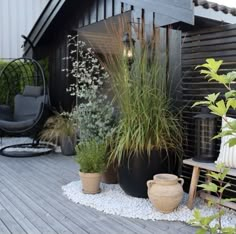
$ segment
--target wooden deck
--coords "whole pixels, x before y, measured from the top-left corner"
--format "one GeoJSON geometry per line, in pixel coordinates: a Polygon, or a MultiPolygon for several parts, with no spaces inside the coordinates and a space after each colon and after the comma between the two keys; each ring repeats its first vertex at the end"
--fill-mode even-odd
{"type": "Polygon", "coordinates": [[[94,209],[75,204],[62,195],[61,186],[78,179],[77,173],[78,169],[72,158],[54,154],[53,155],[31,158],[9,158],[0,156],[0,233],[30,233],[34,234],[41,233],[75,233],[79,234],[88,233],[104,233],[108,234],[113,233],[146,233],[171,234],[180,233],[185,234],[190,233],[194,233],[194,229],[180,222],[152,221],[145,221],[137,219],[130,219],[111,215],[107,215],[94,209]]]}

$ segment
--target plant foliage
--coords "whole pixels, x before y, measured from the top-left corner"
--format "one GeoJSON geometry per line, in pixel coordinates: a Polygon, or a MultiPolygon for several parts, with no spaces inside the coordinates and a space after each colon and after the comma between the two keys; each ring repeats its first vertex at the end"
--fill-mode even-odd
{"type": "Polygon", "coordinates": [[[208,233],[213,234],[221,233],[228,234],[235,234],[236,232],[236,226],[234,227],[222,227],[221,221],[223,216],[225,212],[222,208],[222,206],[225,202],[230,201],[236,201],[236,198],[228,199],[223,199],[223,194],[226,188],[230,187],[230,186],[229,182],[224,184],[224,180],[229,170],[228,168],[225,168],[224,164],[220,163],[222,164],[217,164],[216,167],[219,172],[220,173],[212,172],[205,174],[210,177],[216,181],[217,182],[211,182],[206,184],[202,184],[197,187],[199,187],[208,192],[213,192],[218,198],[218,202],[210,200],[208,205],[214,205],[218,207],[218,211],[217,213],[210,216],[205,216],[207,217],[202,216],[199,210],[197,209],[194,210],[194,218],[189,221],[189,223],[193,226],[200,227],[200,229],[198,229],[196,233],[199,234],[204,234],[208,233]],[[213,221],[216,221],[214,225],[213,221]]]}
{"type": "Polygon", "coordinates": [[[108,78],[108,74],[100,63],[92,49],[86,46],[85,42],[79,40],[79,36],[77,35],[73,37],[69,35],[68,40],[69,55],[66,59],[71,65],[71,69],[67,68],[63,70],[66,71],[68,77],[72,76],[75,80],[67,90],[72,96],[76,96],[76,100],[78,101],[75,113],[77,116],[80,128],[80,140],[85,141],[96,138],[98,141],[103,140],[109,135],[112,130],[112,127],[114,123],[113,112],[113,107],[111,102],[108,98],[105,90],[106,82],[108,78]]]}
{"type": "Polygon", "coordinates": [[[53,142],[57,144],[58,144],[58,140],[59,142],[61,138],[66,136],[75,137],[76,131],[76,122],[73,117],[71,113],[65,112],[60,113],[56,112],[55,111],[54,116],[49,117],[45,124],[43,129],[40,134],[40,139],[46,141],[53,142]]]}
{"type": "MultiPolygon", "coordinates": [[[[2,74],[2,72],[4,68],[8,65],[10,61],[0,60],[0,72],[1,76],[0,83],[0,103],[9,104],[7,105],[13,106],[14,102],[14,98],[16,94],[18,94],[22,93],[25,87],[25,85],[35,85],[34,79],[35,75],[35,69],[32,64],[28,63],[29,64],[25,63],[17,62],[11,63],[10,68],[9,66],[7,70],[6,68],[2,74]]],[[[39,64],[42,66],[46,79],[47,82],[49,77],[48,64],[48,59],[46,58],[41,60],[40,59],[39,64]]],[[[41,85],[43,84],[39,84],[37,85],[41,85]]]]}
{"type": "Polygon", "coordinates": [[[148,53],[148,48],[144,48],[141,52],[134,55],[133,64],[130,66],[126,58],[119,54],[104,55],[105,59],[104,65],[109,73],[115,96],[115,102],[118,106],[120,114],[120,119],[118,125],[115,129],[112,139],[113,147],[111,160],[117,160],[119,164],[124,154],[130,155],[134,152],[149,152],[154,149],[159,150],[163,149],[167,151],[172,150],[180,154],[182,147],[182,133],[178,113],[174,113],[174,109],[171,105],[171,101],[168,95],[166,82],[167,82],[166,70],[160,64],[158,57],[154,56],[150,61],[148,53]]]}
{"type": "Polygon", "coordinates": [[[106,144],[103,142],[97,143],[96,140],[88,140],[90,141],[79,143],[76,149],[76,160],[78,164],[79,162],[80,167],[80,171],[86,173],[100,173],[104,171],[106,166],[105,164],[106,144]]]}
{"type": "Polygon", "coordinates": [[[222,60],[218,61],[212,58],[206,60],[206,63],[196,67],[197,68],[201,68],[200,73],[204,75],[210,81],[215,81],[222,85],[226,88],[226,92],[222,94],[223,93],[216,93],[210,94],[206,96],[204,101],[197,102],[192,106],[202,105],[206,105],[210,109],[212,114],[222,117],[226,123],[225,127],[222,128],[220,133],[213,138],[219,138],[225,136],[231,136],[228,142],[230,147],[236,145],[236,121],[229,122],[226,115],[230,109],[236,110],[236,91],[233,87],[233,83],[235,82],[236,78],[236,71],[230,72],[226,74],[220,75],[219,70],[223,62],[222,60]],[[219,99],[223,94],[224,98],[219,99]]]}

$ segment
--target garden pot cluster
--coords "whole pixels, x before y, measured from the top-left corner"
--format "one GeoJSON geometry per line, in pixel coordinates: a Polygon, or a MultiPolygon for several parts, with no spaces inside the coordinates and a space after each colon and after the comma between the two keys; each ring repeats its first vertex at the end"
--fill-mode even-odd
{"type": "Polygon", "coordinates": [[[83,102],[78,104],[78,118],[80,125],[80,138],[81,142],[76,146],[76,160],[80,166],[80,175],[83,186],[83,192],[94,194],[100,192],[100,187],[101,175],[103,172],[102,181],[109,183],[114,183],[118,182],[123,190],[129,195],[144,198],[148,197],[147,181],[151,180],[155,174],[168,173],[178,174],[178,169],[182,151],[182,134],[178,111],[175,111],[168,95],[166,71],[160,63],[156,54],[149,54],[152,50],[147,46],[137,53],[134,49],[134,58],[131,65],[123,55],[123,47],[122,45],[120,53],[103,55],[100,62],[95,56],[91,49],[86,49],[83,42],[78,40],[78,36],[74,37],[68,37],[69,45],[73,44],[77,50],[79,59],[75,61],[73,56],[69,58],[73,68],[70,72],[80,86],[73,86],[69,88],[73,96],[76,94],[78,99],[82,98],[83,102]],[[103,87],[110,87],[113,98],[113,102],[109,102],[109,98],[105,95],[106,91],[103,87]],[[112,118],[114,110],[118,110],[117,121],[112,118]],[[85,180],[94,185],[94,189],[88,186],[85,180]],[[96,178],[96,183],[91,181],[91,173],[93,173],[92,178],[96,178]],[[106,177],[112,170],[113,176],[106,177]]]}

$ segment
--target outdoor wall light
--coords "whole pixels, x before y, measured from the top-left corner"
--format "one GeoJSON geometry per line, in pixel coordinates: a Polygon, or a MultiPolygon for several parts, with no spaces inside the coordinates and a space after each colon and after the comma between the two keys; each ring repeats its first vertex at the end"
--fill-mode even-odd
{"type": "Polygon", "coordinates": [[[201,112],[193,117],[195,121],[195,138],[194,151],[194,155],[193,160],[201,162],[214,162],[216,159],[216,141],[211,139],[215,136],[217,132],[216,125],[217,125],[216,121],[217,117],[215,115],[211,114],[208,108],[206,107],[201,107],[201,112]]]}
{"type": "Polygon", "coordinates": [[[124,45],[123,56],[127,58],[128,60],[132,61],[133,57],[133,50],[135,45],[135,41],[132,37],[131,39],[130,36],[128,32],[125,32],[122,39],[123,45],[124,45]]]}

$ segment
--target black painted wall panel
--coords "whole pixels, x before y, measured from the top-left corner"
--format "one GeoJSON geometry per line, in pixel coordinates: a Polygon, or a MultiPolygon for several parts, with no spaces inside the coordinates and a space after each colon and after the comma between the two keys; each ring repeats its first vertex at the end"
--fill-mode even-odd
{"type": "MultiPolygon", "coordinates": [[[[194,127],[195,127],[193,117],[195,115],[200,111],[200,107],[190,108],[195,101],[203,100],[206,95],[215,92],[224,92],[225,90],[223,86],[215,82],[208,82],[199,72],[193,69],[198,65],[204,63],[207,58],[212,58],[224,60],[224,64],[221,68],[221,73],[229,72],[236,69],[236,51],[234,42],[236,42],[236,25],[226,25],[202,30],[183,33],[182,40],[182,102],[185,107],[183,114],[183,116],[185,123],[185,130],[186,140],[184,146],[185,154],[185,158],[189,158],[194,156],[194,151],[193,147],[195,143],[194,136],[195,136],[194,127]]],[[[236,193],[235,186],[236,188],[236,178],[231,177],[232,186],[231,191],[226,195],[235,197],[236,193]]],[[[183,174],[187,182],[189,182],[191,174],[191,167],[183,167],[183,174]]],[[[222,124],[220,118],[217,123],[218,130],[222,124]]],[[[217,146],[217,150],[219,150],[220,143],[219,139],[217,146]]],[[[231,112],[232,116],[236,117],[235,113],[231,112]]]]}
{"type": "MultiPolygon", "coordinates": [[[[136,45],[141,42],[142,34],[142,28],[144,29],[143,34],[148,41],[156,39],[157,49],[166,62],[166,47],[167,43],[166,32],[166,28],[157,28],[154,21],[153,12],[147,11],[146,12],[139,7],[137,8],[117,0],[97,0],[95,5],[90,5],[88,1],[81,3],[81,1],[66,1],[65,5],[58,15],[57,15],[44,35],[40,43],[36,48],[39,58],[48,57],[50,62],[49,66],[50,72],[50,86],[52,103],[57,108],[61,107],[64,109],[69,109],[73,104],[73,99],[64,91],[68,85],[65,76],[65,75],[62,71],[63,65],[61,62],[62,58],[65,54],[66,48],[66,39],[68,34],[72,31],[76,32],[80,28],[84,27],[86,30],[86,25],[94,24],[97,21],[101,21],[108,17],[115,15],[124,11],[134,9],[137,13],[133,19],[131,26],[135,29],[134,31],[137,35],[137,17],[142,18],[142,11],[144,17],[140,22],[140,30],[136,45]],[[154,32],[159,32],[158,36],[153,38],[154,32]],[[45,50],[41,49],[45,46],[45,50]]],[[[172,55],[169,59],[177,59],[178,56],[173,56],[179,49],[179,42],[175,40],[171,40],[174,44],[171,47],[172,55]]],[[[175,76],[175,81],[179,79],[180,81],[180,77],[175,76]]],[[[173,71],[173,62],[171,68],[173,71]]]]}

